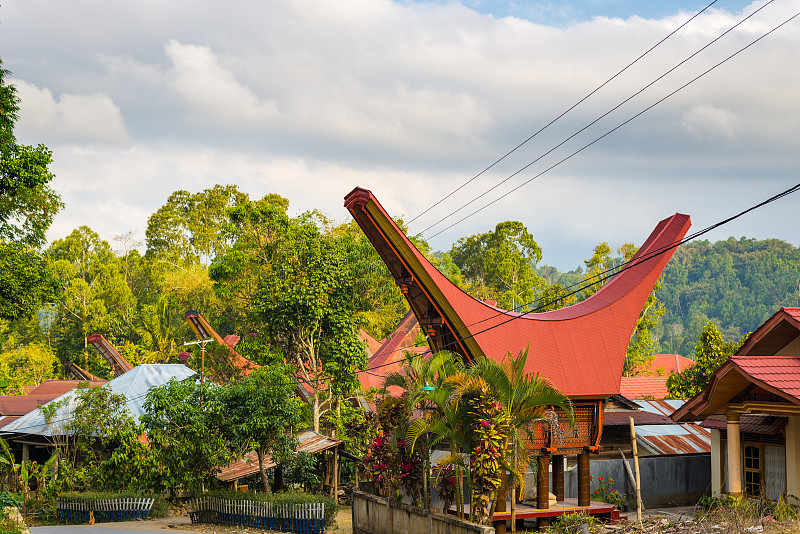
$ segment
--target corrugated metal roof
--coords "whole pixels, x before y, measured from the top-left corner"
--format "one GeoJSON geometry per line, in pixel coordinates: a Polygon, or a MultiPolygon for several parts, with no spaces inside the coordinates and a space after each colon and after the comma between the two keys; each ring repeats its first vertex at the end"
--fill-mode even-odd
{"type": "Polygon", "coordinates": [[[634,425],[663,425],[673,423],[670,419],[662,415],[641,411],[636,411],[631,410],[627,411],[604,412],[603,421],[603,426],[628,426],[631,416],[634,420],[634,425]]]}
{"type": "MultiPolygon", "coordinates": [[[[256,452],[250,452],[241,459],[226,466],[217,476],[219,480],[226,482],[234,480],[260,472],[256,452]]],[[[299,452],[306,452],[313,454],[336,447],[341,441],[317,433],[310,430],[301,433],[297,436],[299,443],[297,450],[299,452]]],[[[277,465],[270,456],[264,457],[264,465],[265,469],[271,469],[277,465]]]]}
{"type": "MultiPolygon", "coordinates": [[[[147,391],[151,388],[163,385],[173,378],[181,380],[194,375],[194,371],[181,364],[147,364],[138,366],[116,378],[108,382],[103,386],[111,389],[114,393],[123,394],[128,398],[127,407],[131,415],[138,421],[139,416],[144,413],[143,405],[147,391]]],[[[52,423],[47,424],[41,411],[37,409],[0,428],[1,433],[31,434],[47,436],[59,435],[64,432],[64,427],[69,418],[69,408],[74,402],[75,390],[73,389],[50,402],[55,402],[67,399],[67,405],[59,408],[52,423]]]]}
{"type": "Polygon", "coordinates": [[[685,400],[675,399],[664,399],[660,400],[641,400],[637,401],[643,411],[660,414],[669,417],[674,411],[685,403],[685,400]]]}
{"type": "Polygon", "coordinates": [[[711,436],[709,431],[695,424],[675,424],[671,425],[659,425],[635,426],[637,443],[652,454],[661,455],[708,453],[711,451],[711,436]]]}
{"type": "MultiPolygon", "coordinates": [[[[740,431],[744,432],[773,435],[778,433],[784,428],[788,421],[786,417],[773,416],[769,415],[743,414],[740,419],[740,431]]],[[[727,422],[725,416],[719,415],[708,417],[700,423],[703,428],[721,430],[727,430],[727,422]]]]}

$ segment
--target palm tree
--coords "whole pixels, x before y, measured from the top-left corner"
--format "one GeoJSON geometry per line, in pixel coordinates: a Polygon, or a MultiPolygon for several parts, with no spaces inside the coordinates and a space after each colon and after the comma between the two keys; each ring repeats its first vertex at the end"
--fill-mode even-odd
{"type": "MultiPolygon", "coordinates": [[[[515,493],[517,483],[522,481],[530,459],[523,442],[524,434],[530,435],[530,427],[534,421],[546,418],[547,411],[556,408],[562,409],[573,423],[573,411],[570,399],[537,374],[527,374],[525,370],[528,354],[527,348],[514,357],[510,352],[499,362],[486,357],[478,358],[467,371],[452,377],[447,381],[455,385],[455,399],[472,392],[488,395],[501,403],[509,421],[511,459],[506,458],[505,467],[512,474],[497,492],[497,498],[504,498],[509,488],[512,489],[511,511],[512,517],[512,533],[515,529],[515,493]]],[[[496,499],[492,505],[489,516],[493,514],[496,503],[496,499]]]]}
{"type": "Polygon", "coordinates": [[[430,450],[443,440],[448,427],[441,416],[449,394],[448,390],[441,389],[446,377],[463,369],[459,355],[448,351],[441,351],[428,358],[408,352],[405,353],[405,365],[402,371],[390,374],[384,381],[384,390],[394,385],[404,389],[404,395],[411,418],[401,431],[406,436],[406,446],[411,452],[421,443],[420,455],[423,460],[423,479],[425,508],[430,508],[430,450]],[[413,416],[415,410],[422,415],[413,416]]]}

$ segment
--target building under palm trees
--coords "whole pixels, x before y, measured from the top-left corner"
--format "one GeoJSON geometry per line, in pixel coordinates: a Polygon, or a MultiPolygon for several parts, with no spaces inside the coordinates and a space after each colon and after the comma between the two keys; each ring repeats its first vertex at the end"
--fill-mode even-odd
{"type": "MultiPolygon", "coordinates": [[[[625,269],[589,298],[573,306],[545,313],[523,314],[507,311],[474,299],[451,282],[430,263],[399,228],[370,191],[357,187],[345,197],[345,205],[384,261],[407,299],[432,351],[446,349],[460,354],[465,361],[472,362],[482,356],[500,360],[508,353],[516,354],[529,349],[525,371],[548,379],[554,387],[570,397],[574,406],[575,421],[572,425],[562,411],[555,420],[534,424],[533,440],[527,443],[528,453],[540,457],[540,466],[552,461],[553,489],[558,501],[564,501],[563,463],[566,455],[577,455],[579,487],[577,506],[590,507],[589,455],[597,452],[602,434],[604,403],[609,396],[619,393],[626,350],[638,317],[659,276],[671,257],[674,247],[686,233],[690,225],[689,216],[676,214],[660,222],[625,269]]],[[[537,503],[540,510],[548,509],[549,480],[540,468],[539,494],[545,496],[537,503]]]]}

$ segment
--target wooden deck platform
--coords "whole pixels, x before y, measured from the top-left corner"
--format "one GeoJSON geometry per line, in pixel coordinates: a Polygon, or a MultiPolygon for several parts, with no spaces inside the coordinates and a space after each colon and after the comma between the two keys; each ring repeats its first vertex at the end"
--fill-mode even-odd
{"type": "MultiPolygon", "coordinates": [[[[538,509],[534,505],[526,503],[518,503],[516,509],[516,520],[526,519],[551,518],[574,513],[586,512],[599,518],[615,523],[621,520],[627,519],[627,516],[622,516],[619,509],[613,505],[605,502],[591,501],[589,506],[578,506],[577,499],[569,498],[552,505],[547,509],[538,509]]],[[[510,502],[506,502],[507,511],[494,513],[493,522],[511,519],[510,502]]],[[[456,506],[451,506],[447,513],[457,515],[456,506]]],[[[469,514],[469,504],[464,504],[465,514],[469,514]]]]}

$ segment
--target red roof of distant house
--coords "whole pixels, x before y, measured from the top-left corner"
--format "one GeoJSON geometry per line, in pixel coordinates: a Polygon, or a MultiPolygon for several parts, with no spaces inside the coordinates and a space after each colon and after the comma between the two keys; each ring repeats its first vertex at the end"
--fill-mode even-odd
{"type": "Polygon", "coordinates": [[[358,334],[361,340],[365,342],[371,357],[382,346],[382,342],[375,339],[362,329],[360,329],[358,334]]]}
{"type": "Polygon", "coordinates": [[[7,416],[21,416],[30,412],[60,396],[60,394],[30,394],[18,396],[0,396],[0,415],[7,416]]]}
{"type": "Polygon", "coordinates": [[[490,306],[473,298],[452,283],[430,263],[397,226],[369,190],[357,188],[345,197],[345,205],[382,257],[398,283],[410,292],[406,294],[422,324],[456,340],[450,348],[471,359],[483,355],[496,359],[502,358],[509,352],[516,354],[529,347],[526,373],[538,373],[565,394],[574,397],[601,397],[618,393],[626,350],[637,319],[645,302],[678,243],[688,230],[690,223],[688,215],[676,214],[660,222],[628,265],[627,269],[610,280],[596,293],[580,303],[558,310],[542,313],[520,314],[490,306]]]}
{"type": "Polygon", "coordinates": [[[663,368],[664,375],[668,375],[674,373],[678,373],[695,364],[693,360],[690,359],[677,354],[656,354],[648,370],[649,372],[656,373],[663,368]]]}
{"type": "Polygon", "coordinates": [[[667,376],[641,376],[622,377],[620,385],[620,394],[629,399],[662,399],[668,397],[668,392],[666,384],[667,376]]]}
{"type": "Polygon", "coordinates": [[[86,384],[90,387],[94,387],[105,384],[108,381],[95,381],[67,380],[49,380],[43,382],[32,390],[28,395],[51,395],[55,398],[78,387],[82,384],[86,384]]]}

